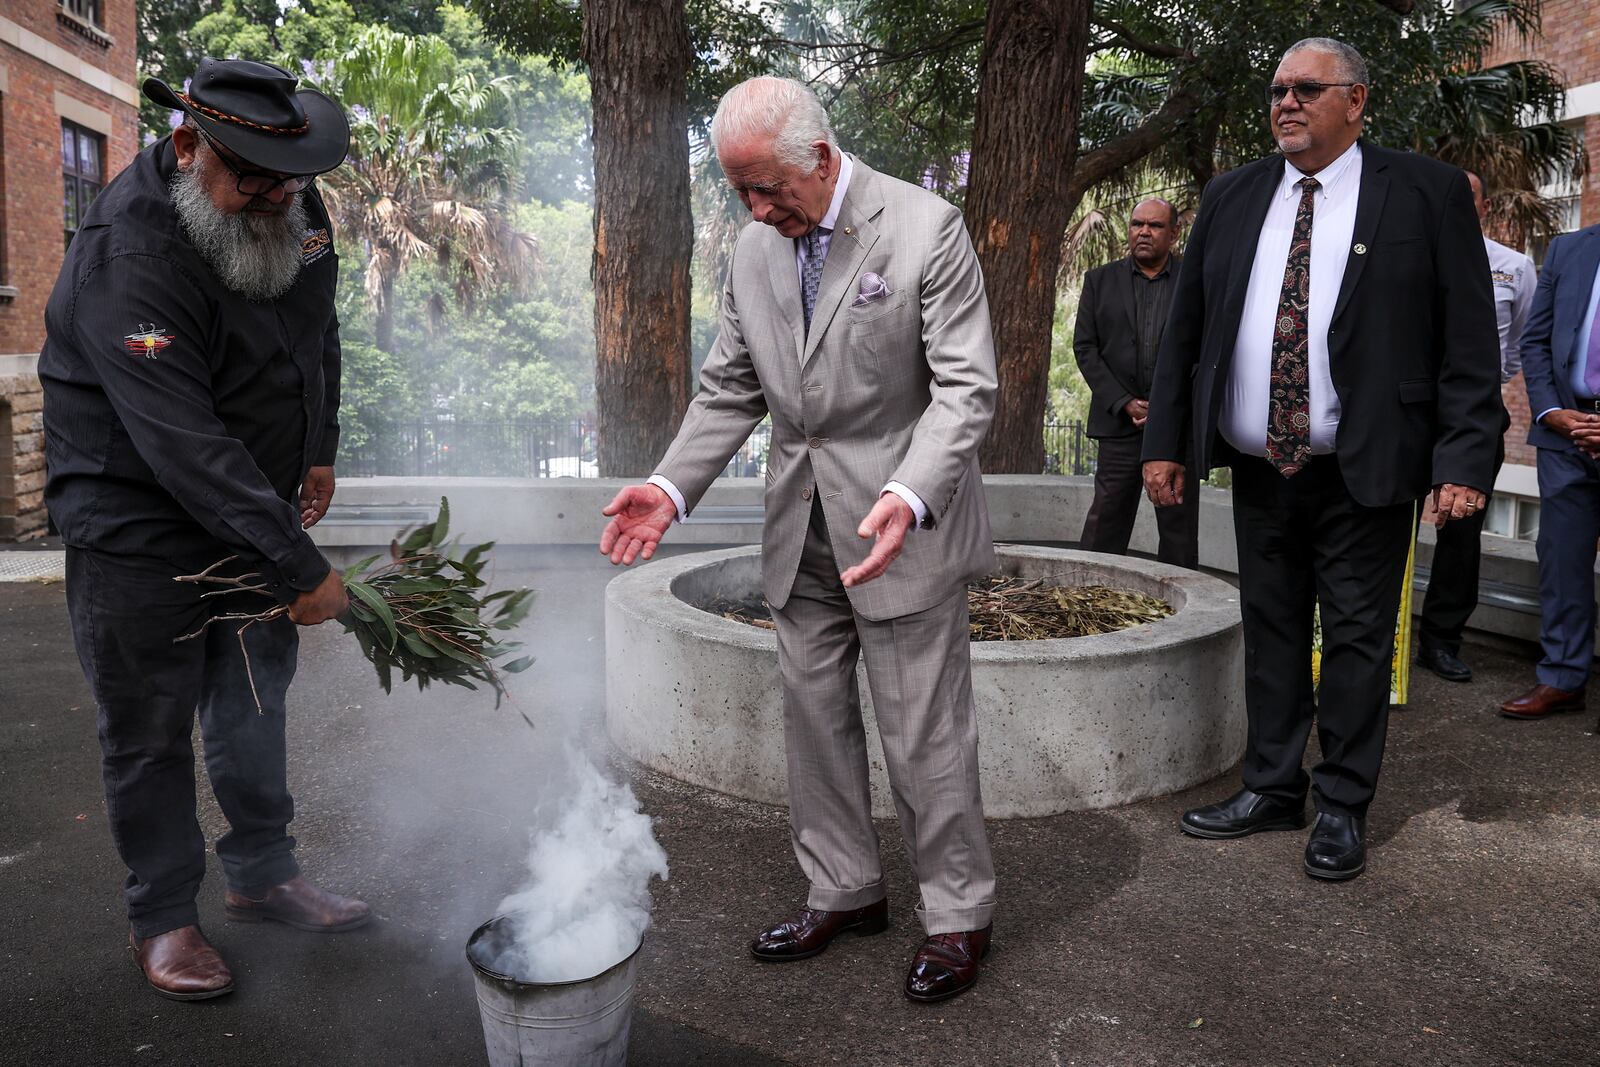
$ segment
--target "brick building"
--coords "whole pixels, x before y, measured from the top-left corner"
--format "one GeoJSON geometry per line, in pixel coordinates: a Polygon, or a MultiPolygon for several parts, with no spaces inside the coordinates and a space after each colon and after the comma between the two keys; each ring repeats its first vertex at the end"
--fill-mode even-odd
{"type": "Polygon", "coordinates": [[[139,146],[135,0],[6,0],[0,7],[0,541],[38,536],[47,525],[42,500],[44,474],[37,355],[44,338],[43,311],[80,213],[107,180],[130,162],[139,146]]]}
{"type": "MultiPolygon", "coordinates": [[[[1560,198],[1565,207],[1565,230],[1570,231],[1600,222],[1600,5],[1591,0],[1542,0],[1542,33],[1527,46],[1513,38],[1489,58],[1492,63],[1530,57],[1550,63],[1561,73],[1568,86],[1564,121],[1583,137],[1589,158],[1589,173],[1579,182],[1561,183],[1546,190],[1547,194],[1560,198]]],[[[1530,414],[1524,382],[1520,376],[1505,387],[1505,399],[1513,421],[1507,436],[1507,459],[1486,524],[1488,532],[1526,540],[1534,538],[1538,528],[1538,495],[1534,451],[1526,442],[1530,414]]],[[[1529,249],[1537,261],[1542,255],[1543,247],[1529,249]]]]}

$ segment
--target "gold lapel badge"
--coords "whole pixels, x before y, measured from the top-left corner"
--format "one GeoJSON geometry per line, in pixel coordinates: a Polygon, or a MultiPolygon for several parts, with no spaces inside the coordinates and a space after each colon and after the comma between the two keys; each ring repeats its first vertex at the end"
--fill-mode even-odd
{"type": "Polygon", "coordinates": [[[1356,243],[1353,247],[1354,253],[1358,255],[1365,255],[1367,251],[1367,246],[1362,243],[1356,243]]]}

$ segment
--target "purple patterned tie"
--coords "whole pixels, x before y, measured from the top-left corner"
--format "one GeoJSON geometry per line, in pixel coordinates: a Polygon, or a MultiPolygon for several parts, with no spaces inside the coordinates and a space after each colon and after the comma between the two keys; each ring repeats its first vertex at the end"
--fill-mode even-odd
{"type": "Polygon", "coordinates": [[[1591,326],[1586,355],[1584,380],[1589,397],[1600,397],[1600,314],[1597,313],[1595,321],[1591,326]]]}
{"type": "Polygon", "coordinates": [[[1296,183],[1303,189],[1294,225],[1274,327],[1266,449],[1266,458],[1286,479],[1303,469],[1310,455],[1308,324],[1311,237],[1313,218],[1313,196],[1320,183],[1308,176],[1296,183]]]}

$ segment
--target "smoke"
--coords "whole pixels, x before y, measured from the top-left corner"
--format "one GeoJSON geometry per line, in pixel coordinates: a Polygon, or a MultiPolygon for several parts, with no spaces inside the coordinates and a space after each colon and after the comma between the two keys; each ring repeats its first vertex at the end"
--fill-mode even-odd
{"type": "Polygon", "coordinates": [[[486,964],[493,970],[523,982],[547,983],[585,980],[599,974],[632,954],[650,923],[650,876],[668,878],[667,856],[654,837],[651,823],[627,782],[609,779],[585,753],[569,744],[567,751],[571,781],[563,794],[545,805],[546,825],[533,831],[528,860],[529,880],[496,908],[514,939],[486,964]]]}

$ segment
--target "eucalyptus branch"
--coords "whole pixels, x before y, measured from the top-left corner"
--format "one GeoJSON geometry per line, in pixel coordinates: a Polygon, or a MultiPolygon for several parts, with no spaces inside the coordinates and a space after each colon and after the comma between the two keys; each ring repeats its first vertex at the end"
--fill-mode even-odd
{"type": "MultiPolygon", "coordinates": [[[[392,692],[392,669],[399,668],[403,681],[415,678],[421,690],[434,681],[476,689],[475,681],[494,689],[497,703],[507,695],[502,675],[523,671],[534,661],[532,656],[502,662],[521,645],[498,637],[495,632],[513,630],[528,614],[534,591],[517,589],[481,594],[487,582],[480,576],[494,543],[479,544],[459,556],[445,540],[449,523],[448,500],[442,499],[437,520],[402,532],[391,545],[388,561],[378,565],[381,554],[372,556],[343,571],[342,578],[351,606],[339,619],[375,668],[384,691],[392,692]]],[[[259,613],[233,612],[210,615],[198,629],[175,640],[186,641],[200,636],[215,622],[241,622],[238,638],[252,695],[259,713],[262,707],[243,633],[251,626],[286,616],[289,605],[279,604],[259,613]]],[[[218,561],[198,574],[177,577],[178,582],[219,586],[200,597],[243,592],[272,597],[259,571],[235,577],[217,573],[237,556],[218,561]]]]}

